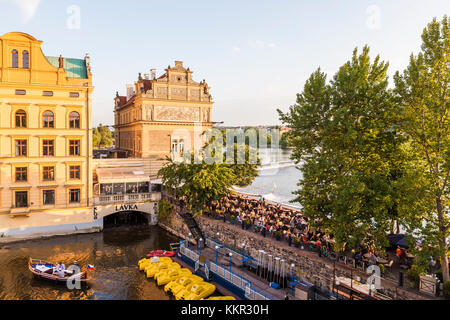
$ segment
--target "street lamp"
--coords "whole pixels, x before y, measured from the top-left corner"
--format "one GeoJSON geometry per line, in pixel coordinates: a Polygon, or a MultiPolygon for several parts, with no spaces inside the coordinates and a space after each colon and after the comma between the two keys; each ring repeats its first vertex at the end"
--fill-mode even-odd
{"type": "Polygon", "coordinates": [[[216,263],[218,263],[218,254],[219,246],[215,246],[216,254],[216,263]]]}
{"type": "Polygon", "coordinates": [[[244,257],[245,255],[245,249],[246,243],[244,243],[246,242],[242,243],[242,250],[244,257]]]}
{"type": "MultiPolygon", "coordinates": [[[[229,255],[230,259],[230,274],[232,270],[232,254],[230,251],[229,255]]],[[[230,276],[231,278],[231,275],[230,276]]]]}
{"type": "Polygon", "coordinates": [[[217,235],[217,240],[219,243],[219,238],[220,234],[218,231],[216,235],[217,235]]]}
{"type": "Polygon", "coordinates": [[[295,265],[293,264],[291,264],[292,272],[292,296],[295,296],[295,284],[294,271],[295,265]]]}
{"type": "Polygon", "coordinates": [[[189,235],[188,247],[190,247],[190,239],[192,235],[190,232],[189,235]]]}
{"type": "Polygon", "coordinates": [[[203,239],[201,237],[199,240],[199,252],[200,250],[199,254],[201,255],[202,247],[202,243],[203,239]]]}

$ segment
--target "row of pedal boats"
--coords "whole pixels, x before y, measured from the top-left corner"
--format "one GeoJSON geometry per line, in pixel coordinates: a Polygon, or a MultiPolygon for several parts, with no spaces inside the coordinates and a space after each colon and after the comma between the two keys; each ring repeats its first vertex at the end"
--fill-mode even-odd
{"type": "Polygon", "coordinates": [[[216,287],[212,284],[205,281],[200,276],[194,275],[188,268],[183,268],[169,257],[159,256],[154,256],[152,257],[142,259],[138,262],[139,270],[144,272],[147,278],[153,278],[158,286],[164,286],[164,290],[165,292],[174,296],[176,300],[237,300],[233,297],[225,297],[221,296],[215,297],[209,297],[216,291],[216,287]]]}

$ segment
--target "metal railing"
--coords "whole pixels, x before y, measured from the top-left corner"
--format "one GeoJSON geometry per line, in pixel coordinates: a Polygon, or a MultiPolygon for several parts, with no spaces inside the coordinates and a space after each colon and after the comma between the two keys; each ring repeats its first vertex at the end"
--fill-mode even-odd
{"type": "Polygon", "coordinates": [[[153,193],[130,194],[114,195],[101,195],[94,197],[94,204],[101,204],[120,203],[124,203],[140,201],[161,201],[161,192],[155,192],[153,193]]]}

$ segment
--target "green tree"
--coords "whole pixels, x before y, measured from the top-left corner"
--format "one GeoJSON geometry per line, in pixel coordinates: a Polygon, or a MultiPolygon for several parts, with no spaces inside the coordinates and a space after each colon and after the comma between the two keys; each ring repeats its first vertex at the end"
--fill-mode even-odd
{"type": "Polygon", "coordinates": [[[297,95],[297,103],[291,107],[287,113],[279,111],[281,121],[293,130],[288,134],[294,147],[292,158],[302,165],[303,178],[299,183],[300,190],[296,191],[296,201],[302,205],[305,216],[309,217],[311,224],[335,235],[337,250],[346,247],[357,248],[363,245],[370,245],[382,250],[386,241],[386,234],[393,229],[394,222],[399,219],[397,207],[398,179],[402,174],[403,156],[400,148],[403,138],[393,129],[396,122],[395,105],[389,90],[387,75],[388,64],[380,60],[378,56],[371,63],[369,55],[369,49],[367,45],[359,55],[356,48],[351,60],[344,64],[335,75],[331,82],[327,84],[326,75],[319,69],[310,76],[302,93],[297,95]]]}
{"type": "Polygon", "coordinates": [[[178,198],[184,197],[188,209],[195,215],[202,214],[205,205],[213,201],[223,198],[230,190],[235,180],[235,176],[232,169],[222,164],[213,163],[209,164],[202,160],[195,164],[192,154],[192,163],[181,162],[177,163],[168,158],[165,166],[159,170],[158,175],[162,177],[163,185],[169,190],[173,190],[178,198]]]}
{"type": "Polygon", "coordinates": [[[447,252],[450,223],[449,219],[450,169],[450,85],[450,32],[449,19],[446,15],[440,23],[435,19],[423,30],[421,52],[417,55],[411,55],[409,65],[403,73],[395,75],[395,91],[401,104],[401,115],[400,130],[411,140],[406,146],[410,156],[407,174],[404,178],[405,193],[406,197],[402,209],[408,215],[407,223],[409,231],[424,244],[438,248],[441,261],[444,282],[450,280],[449,276],[447,252]]]}
{"type": "Polygon", "coordinates": [[[112,146],[112,141],[113,143],[112,137],[112,133],[108,126],[104,126],[101,124],[96,128],[94,128],[93,135],[93,143],[94,147],[99,148],[104,147],[108,147],[112,146]]]}

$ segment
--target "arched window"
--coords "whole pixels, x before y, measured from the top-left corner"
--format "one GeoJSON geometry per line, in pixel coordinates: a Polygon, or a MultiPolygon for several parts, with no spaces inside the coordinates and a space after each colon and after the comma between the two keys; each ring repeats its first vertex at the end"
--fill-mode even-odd
{"type": "Polygon", "coordinates": [[[27,115],[25,111],[23,110],[18,110],[15,114],[15,118],[16,128],[26,128],[27,126],[27,115]]]}
{"type": "Polygon", "coordinates": [[[80,117],[79,113],[75,112],[71,112],[69,116],[69,125],[71,129],[79,129],[80,127],[80,117]]]}
{"type": "Polygon", "coordinates": [[[13,68],[17,68],[19,67],[18,56],[18,52],[17,50],[13,50],[12,53],[12,66],[13,68]]]}
{"type": "Polygon", "coordinates": [[[29,67],[29,52],[25,50],[25,51],[22,52],[22,60],[23,68],[28,69],[29,67]]]}
{"type": "Polygon", "coordinates": [[[43,115],[43,127],[46,128],[54,128],[54,116],[53,112],[49,111],[45,111],[43,115]]]}

